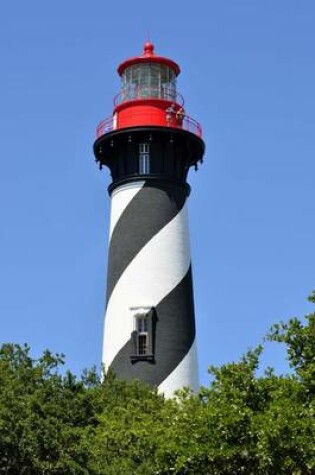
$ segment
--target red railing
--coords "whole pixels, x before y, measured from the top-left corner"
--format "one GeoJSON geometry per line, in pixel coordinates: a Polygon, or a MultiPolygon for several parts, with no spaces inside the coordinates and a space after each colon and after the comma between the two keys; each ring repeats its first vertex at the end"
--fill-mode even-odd
{"type": "Polygon", "coordinates": [[[195,134],[196,135],[201,138],[202,136],[202,129],[200,123],[198,122],[194,119],[186,115],[185,115],[183,119],[182,125],[178,127],[195,134]]]}
{"type": "MultiPolygon", "coordinates": [[[[169,123],[165,120],[165,127],[169,127],[181,129],[185,130],[194,134],[201,138],[202,136],[202,129],[200,124],[194,119],[186,115],[182,118],[182,122],[177,124],[173,123],[169,123]]],[[[112,116],[102,121],[101,121],[96,130],[96,137],[98,138],[112,131],[113,130],[120,129],[119,125],[117,126],[114,125],[114,117],[112,116]]],[[[153,124],[142,124],[145,125],[155,125],[153,124]]]]}
{"type": "Polygon", "coordinates": [[[97,127],[96,132],[96,137],[98,138],[104,135],[109,132],[111,132],[114,128],[114,117],[112,116],[108,118],[101,121],[97,127]]]}
{"type": "Polygon", "coordinates": [[[124,90],[115,96],[114,101],[114,108],[121,104],[127,102],[138,100],[148,99],[163,100],[176,103],[181,106],[185,105],[184,104],[184,99],[182,95],[173,90],[168,88],[158,87],[151,87],[143,86],[139,87],[129,88],[126,90],[124,90]]]}

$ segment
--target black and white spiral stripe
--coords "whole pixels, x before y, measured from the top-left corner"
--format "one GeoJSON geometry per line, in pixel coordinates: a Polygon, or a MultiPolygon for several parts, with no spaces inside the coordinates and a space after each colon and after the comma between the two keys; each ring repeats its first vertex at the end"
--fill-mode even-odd
{"type": "Polygon", "coordinates": [[[143,181],[139,181],[120,186],[112,192],[109,246],[107,302],[104,332],[103,362],[106,368],[111,367],[120,379],[140,379],[158,387],[167,396],[171,396],[176,389],[185,386],[191,386],[195,391],[198,386],[198,375],[196,354],[194,309],[186,197],[187,193],[184,187],[159,186],[143,181]],[[155,307],[157,318],[155,337],[155,362],[142,361],[132,364],[130,357],[133,351],[131,337],[134,323],[129,310],[134,307],[155,307]]]}

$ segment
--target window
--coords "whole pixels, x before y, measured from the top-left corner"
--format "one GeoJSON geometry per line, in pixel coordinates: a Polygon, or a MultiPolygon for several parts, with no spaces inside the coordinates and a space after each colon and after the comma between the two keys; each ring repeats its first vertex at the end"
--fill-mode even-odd
{"type": "Polygon", "coordinates": [[[142,143],[140,144],[139,145],[139,174],[143,175],[145,174],[149,174],[150,172],[150,145],[147,143],[142,143]]]}
{"type": "Polygon", "coordinates": [[[148,324],[147,315],[146,315],[141,314],[136,316],[137,323],[137,327],[138,349],[138,353],[141,357],[141,355],[146,355],[148,354],[149,346],[148,324]]]}
{"type": "Polygon", "coordinates": [[[172,101],[176,101],[176,74],[173,69],[166,65],[153,63],[143,63],[139,64],[135,64],[125,69],[121,77],[121,98],[122,102],[142,98],[142,99],[153,98],[164,99],[172,101]]]}
{"type": "Polygon", "coordinates": [[[136,307],[131,309],[134,322],[134,330],[132,333],[133,353],[130,356],[132,362],[141,361],[154,361],[154,345],[155,323],[155,311],[153,307],[136,307]]]}

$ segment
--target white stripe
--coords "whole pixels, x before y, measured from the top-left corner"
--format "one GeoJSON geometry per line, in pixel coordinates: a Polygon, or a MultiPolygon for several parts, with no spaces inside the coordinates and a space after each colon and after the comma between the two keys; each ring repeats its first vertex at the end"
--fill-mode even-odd
{"type": "Polygon", "coordinates": [[[131,262],[118,281],[110,297],[107,308],[104,332],[103,361],[107,369],[116,355],[129,340],[133,329],[132,313],[129,307],[144,306],[155,306],[176,287],[186,274],[190,265],[190,255],[187,210],[186,203],[179,213],[158,233],[143,247],[131,262]]]}
{"type": "Polygon", "coordinates": [[[109,240],[110,240],[114,229],[117,223],[123,212],[128,205],[135,196],[141,189],[144,185],[146,181],[140,181],[127,184],[115,189],[112,193],[111,198],[111,208],[110,219],[109,236],[109,240]]]}
{"type": "Polygon", "coordinates": [[[185,386],[190,386],[193,391],[197,392],[199,388],[198,368],[197,353],[196,344],[196,340],[194,340],[193,344],[188,352],[183,359],[167,378],[162,382],[158,388],[160,393],[164,393],[165,397],[169,398],[174,395],[174,391],[185,386]]]}

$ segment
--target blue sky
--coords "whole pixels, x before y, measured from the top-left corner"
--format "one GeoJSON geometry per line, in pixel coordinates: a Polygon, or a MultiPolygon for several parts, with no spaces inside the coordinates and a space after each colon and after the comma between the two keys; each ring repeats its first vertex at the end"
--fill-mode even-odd
{"type": "MultiPolygon", "coordinates": [[[[171,57],[182,66],[177,88],[185,97],[187,113],[202,123],[207,150],[204,164],[198,172],[191,172],[190,218],[201,382],[207,383],[206,366],[238,359],[246,349],[259,343],[271,324],[293,315],[303,315],[313,309],[305,298],[315,286],[315,257],[314,246],[315,224],[315,104],[314,1],[228,0],[187,2],[162,0],[157,2],[54,1],[21,1],[3,2],[0,8],[0,55],[1,59],[0,126],[1,173],[0,178],[0,290],[1,342],[28,342],[37,356],[46,348],[67,354],[67,367],[76,372],[100,362],[104,304],[109,202],[106,190],[110,180],[106,172],[100,173],[93,161],[92,144],[97,123],[112,113],[112,99],[120,88],[116,67],[125,58],[138,54],[149,34],[159,54],[171,57]]],[[[281,371],[286,368],[281,350],[269,348],[263,361],[281,371]]]]}

